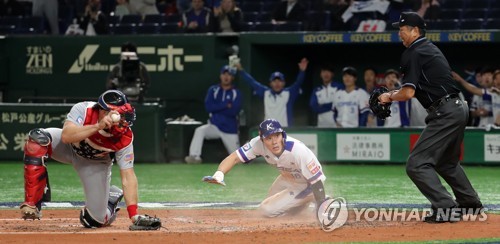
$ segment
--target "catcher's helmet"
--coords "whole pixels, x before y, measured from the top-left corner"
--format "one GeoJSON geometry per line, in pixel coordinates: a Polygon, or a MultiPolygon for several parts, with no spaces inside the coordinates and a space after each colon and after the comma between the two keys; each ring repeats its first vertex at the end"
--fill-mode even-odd
{"type": "Polygon", "coordinates": [[[115,110],[115,108],[125,105],[128,101],[126,95],[122,92],[118,90],[108,90],[99,96],[98,101],[99,106],[106,111],[115,110]]]}
{"type": "Polygon", "coordinates": [[[279,122],[275,119],[265,119],[259,126],[259,133],[261,137],[261,138],[265,138],[271,135],[272,134],[281,132],[282,134],[283,132],[283,137],[286,138],[286,134],[279,122]]]}

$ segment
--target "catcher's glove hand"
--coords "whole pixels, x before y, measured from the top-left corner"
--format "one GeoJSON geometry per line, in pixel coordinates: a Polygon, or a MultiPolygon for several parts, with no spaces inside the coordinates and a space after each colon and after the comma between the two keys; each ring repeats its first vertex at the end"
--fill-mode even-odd
{"type": "Polygon", "coordinates": [[[372,112],[380,119],[384,120],[388,117],[390,116],[391,112],[390,108],[392,103],[391,102],[383,104],[380,103],[379,99],[378,99],[381,94],[384,93],[388,92],[388,89],[385,87],[379,87],[374,90],[371,94],[369,100],[369,105],[372,112]]]}
{"type": "Polygon", "coordinates": [[[160,218],[154,217],[147,215],[137,215],[133,217],[133,224],[129,226],[129,230],[135,231],[136,230],[157,230],[161,228],[161,222],[160,218]]]}

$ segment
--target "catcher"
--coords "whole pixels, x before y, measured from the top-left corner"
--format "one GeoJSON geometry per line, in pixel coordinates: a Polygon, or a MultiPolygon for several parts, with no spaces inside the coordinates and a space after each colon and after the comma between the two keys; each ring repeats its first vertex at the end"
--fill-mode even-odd
{"type": "Polygon", "coordinates": [[[115,90],[108,90],[99,97],[97,102],[86,101],[75,104],[71,109],[62,128],[33,129],[29,133],[24,149],[24,163],[25,201],[20,205],[22,218],[27,219],[39,219],[43,216],[41,212],[42,202],[50,202],[50,188],[46,160],[51,158],[62,163],[72,164],[79,176],[82,183],[85,195],[85,206],[80,213],[80,221],[83,226],[89,228],[96,228],[108,226],[117,218],[118,204],[124,196],[129,216],[132,222],[130,230],[155,230],[161,228],[161,222],[159,218],[138,214],[138,183],[133,167],[134,158],[132,126],[136,118],[135,110],[122,92],[115,90]],[[117,163],[120,168],[120,172],[123,190],[115,186],[110,186],[112,162],[117,163]]]}
{"type": "Polygon", "coordinates": [[[279,122],[274,119],[267,119],[262,122],[259,127],[259,135],[225,158],[220,164],[217,170],[213,176],[205,176],[202,180],[206,182],[225,186],[224,177],[236,164],[242,162],[247,163],[258,156],[263,156],[268,163],[274,166],[280,171],[280,175],[276,179],[270,188],[268,197],[262,201],[259,207],[259,211],[266,217],[275,217],[296,214],[307,208],[310,202],[315,201],[318,207],[325,201],[324,182],[326,178],[322,171],[322,167],[313,152],[300,141],[286,135],[279,122]]]}

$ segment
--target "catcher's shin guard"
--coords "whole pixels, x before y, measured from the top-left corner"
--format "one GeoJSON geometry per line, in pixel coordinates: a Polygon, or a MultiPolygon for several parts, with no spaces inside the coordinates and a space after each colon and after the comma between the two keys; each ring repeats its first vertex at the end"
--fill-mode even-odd
{"type": "Polygon", "coordinates": [[[47,170],[45,164],[45,159],[49,158],[50,150],[51,138],[50,134],[41,129],[34,129],[29,132],[29,137],[24,148],[24,169],[25,191],[25,200],[20,206],[23,219],[39,219],[41,216],[40,210],[42,201],[50,201],[50,189],[47,170]]]}
{"type": "Polygon", "coordinates": [[[104,224],[96,220],[90,215],[89,211],[85,208],[83,208],[80,213],[80,222],[84,227],[89,228],[99,228],[104,226],[104,224]]]}
{"type": "Polygon", "coordinates": [[[106,221],[105,225],[110,225],[116,219],[117,215],[117,212],[121,209],[117,206],[122,199],[124,195],[122,190],[113,184],[110,188],[108,204],[108,209],[110,213],[110,218],[106,221]]]}

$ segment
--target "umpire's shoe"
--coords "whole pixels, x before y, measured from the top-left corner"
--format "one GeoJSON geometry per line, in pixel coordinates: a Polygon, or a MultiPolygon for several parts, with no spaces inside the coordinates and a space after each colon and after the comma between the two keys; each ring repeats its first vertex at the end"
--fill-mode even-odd
{"type": "Polygon", "coordinates": [[[29,219],[33,220],[38,219],[39,221],[42,216],[41,211],[36,206],[32,206],[24,203],[20,206],[21,212],[21,217],[25,220],[29,219]]]}
{"type": "Polygon", "coordinates": [[[452,222],[456,222],[460,221],[462,216],[462,212],[460,208],[459,208],[455,206],[454,207],[448,208],[432,208],[432,213],[424,217],[424,222],[429,223],[441,223],[452,222]]]}
{"type": "Polygon", "coordinates": [[[111,213],[114,214],[118,211],[121,209],[117,207],[119,202],[121,201],[124,195],[122,190],[116,186],[114,185],[113,184],[110,188],[109,194],[108,207],[111,213]]]}

